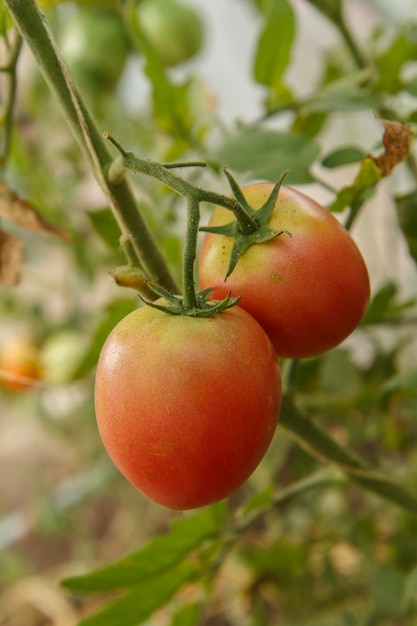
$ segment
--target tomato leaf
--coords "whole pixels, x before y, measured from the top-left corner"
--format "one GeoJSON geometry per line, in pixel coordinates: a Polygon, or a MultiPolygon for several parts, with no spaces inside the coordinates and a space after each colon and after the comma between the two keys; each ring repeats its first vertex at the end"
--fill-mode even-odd
{"type": "Polygon", "coordinates": [[[415,609],[417,601],[417,567],[414,567],[408,575],[405,582],[404,595],[403,593],[402,604],[406,610],[411,609],[415,609]]]}
{"type": "Polygon", "coordinates": [[[382,386],[382,391],[391,393],[400,391],[409,393],[411,396],[415,396],[417,391],[417,370],[414,369],[395,375],[387,380],[382,386]]]}
{"type": "Polygon", "coordinates": [[[135,29],[141,51],[145,58],[145,71],[152,85],[153,107],[155,118],[160,126],[180,138],[186,134],[192,124],[192,116],[189,105],[189,92],[192,87],[193,81],[189,80],[176,84],[172,81],[162,59],[146,35],[138,18],[135,14],[132,19],[135,19],[135,29]]]}
{"type": "Polygon", "coordinates": [[[352,185],[346,186],[339,191],[336,198],[330,206],[329,209],[334,212],[342,211],[346,207],[360,206],[366,200],[372,196],[374,192],[374,187],[381,178],[381,173],[379,169],[372,158],[366,157],[362,162],[359,170],[352,185]]]}
{"type": "Polygon", "coordinates": [[[415,305],[417,301],[413,300],[408,300],[404,302],[398,302],[397,298],[398,294],[397,286],[393,282],[388,282],[381,287],[374,295],[362,320],[361,325],[365,325],[379,322],[391,319],[397,316],[405,310],[415,305]]]}
{"type": "Polygon", "coordinates": [[[156,576],[142,580],[140,584],[135,585],[129,592],[120,598],[110,603],[98,613],[81,621],[78,626],[138,626],[157,609],[167,603],[180,587],[198,575],[198,567],[189,563],[181,563],[178,567],[160,573],[156,576]]]}
{"type": "Polygon", "coordinates": [[[107,207],[87,212],[87,215],[95,231],[108,246],[114,250],[119,250],[120,248],[119,240],[121,232],[119,227],[110,208],[107,207]]]}
{"type": "Polygon", "coordinates": [[[282,77],[290,61],[291,52],[295,34],[295,17],[291,6],[287,0],[270,0],[265,18],[265,25],[259,39],[254,62],[254,77],[257,82],[270,87],[274,95],[274,105],[278,101],[289,100],[289,92],[282,83],[282,77]]]}
{"type": "Polygon", "coordinates": [[[371,109],[377,107],[377,102],[370,92],[366,83],[364,84],[364,76],[362,72],[357,72],[333,81],[324,86],[308,100],[302,109],[302,113],[328,113],[338,111],[357,111],[371,109]]]}
{"type": "Polygon", "coordinates": [[[402,232],[407,243],[410,255],[417,264],[417,190],[414,191],[401,197],[396,197],[396,206],[399,223],[402,232]]]}
{"type": "Polygon", "coordinates": [[[375,606],[374,610],[376,615],[384,618],[398,616],[403,613],[402,602],[405,586],[405,574],[397,568],[384,564],[379,567],[376,572],[374,577],[371,581],[370,589],[374,598],[375,606]]]}
{"type": "Polygon", "coordinates": [[[229,168],[241,172],[245,172],[253,178],[260,178],[275,182],[280,176],[284,170],[292,170],[288,176],[288,184],[303,184],[312,182],[313,178],[310,173],[310,169],[320,150],[318,144],[313,140],[298,134],[278,132],[259,129],[247,129],[225,142],[214,156],[214,159],[229,168]]]}
{"type": "Polygon", "coordinates": [[[81,592],[104,591],[122,589],[134,585],[149,578],[161,576],[165,571],[173,568],[184,559],[189,552],[199,546],[203,541],[216,537],[223,522],[226,510],[224,502],[207,508],[203,513],[176,519],[173,523],[169,533],[155,537],[148,544],[114,563],[85,576],[71,578],[64,580],[62,584],[73,591],[81,592]]]}
{"type": "Polygon", "coordinates": [[[182,606],[175,614],[173,618],[170,626],[194,626],[199,623],[199,617],[201,613],[202,609],[202,604],[197,602],[182,606]]]}
{"type": "Polygon", "coordinates": [[[322,161],[322,165],[327,168],[331,169],[350,164],[356,163],[362,160],[366,155],[364,151],[359,148],[353,146],[338,149],[333,151],[326,156],[322,161]]]}
{"type": "Polygon", "coordinates": [[[375,64],[379,75],[376,80],[374,85],[375,89],[382,89],[392,94],[396,94],[403,89],[402,70],[403,65],[417,59],[417,39],[416,32],[417,28],[416,24],[408,23],[397,32],[395,37],[381,54],[375,58],[375,64]]]}
{"type": "Polygon", "coordinates": [[[337,24],[341,23],[342,17],[342,0],[308,0],[308,2],[331,21],[337,24]]]}

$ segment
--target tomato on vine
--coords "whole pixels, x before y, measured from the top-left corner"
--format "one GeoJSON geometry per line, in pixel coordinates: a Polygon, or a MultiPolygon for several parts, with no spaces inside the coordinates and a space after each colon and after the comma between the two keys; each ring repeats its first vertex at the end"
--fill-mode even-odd
{"type": "Polygon", "coordinates": [[[123,475],[144,494],[158,503],[174,509],[189,509],[204,506],[227,497],[246,481],[262,459],[273,437],[281,403],[280,373],[275,352],[267,336],[255,320],[237,305],[209,317],[195,317],[188,315],[175,315],[146,305],[129,314],[112,331],[104,344],[98,364],[95,387],[96,417],[101,438],[108,453],[123,475]]]}
{"type": "Polygon", "coordinates": [[[130,42],[122,19],[118,11],[105,7],[87,6],[78,6],[76,11],[63,23],[60,35],[60,44],[65,59],[69,66],[70,70],[80,87],[93,93],[113,90],[121,77],[128,57],[130,42]]]}
{"type": "Polygon", "coordinates": [[[217,205],[212,215],[203,241],[199,264],[200,287],[214,287],[213,298],[223,298],[229,291],[234,296],[242,296],[239,304],[257,320],[269,336],[279,356],[295,358],[313,356],[326,351],[342,342],[358,325],[368,305],[370,294],[369,278],[364,260],[352,237],[333,215],[317,202],[295,189],[264,182],[250,184],[237,192],[239,199],[255,222],[262,216],[264,230],[254,234],[256,242],[252,246],[250,237],[239,233],[236,221],[227,209],[217,205]],[[243,241],[243,247],[237,255],[234,234],[243,241]]]}
{"type": "Polygon", "coordinates": [[[124,7],[124,14],[128,29],[131,34],[132,42],[140,51],[142,47],[142,41],[143,35],[147,38],[166,66],[170,67],[178,65],[190,59],[198,53],[201,48],[203,40],[203,27],[199,15],[193,7],[179,0],[127,0],[124,7]]]}

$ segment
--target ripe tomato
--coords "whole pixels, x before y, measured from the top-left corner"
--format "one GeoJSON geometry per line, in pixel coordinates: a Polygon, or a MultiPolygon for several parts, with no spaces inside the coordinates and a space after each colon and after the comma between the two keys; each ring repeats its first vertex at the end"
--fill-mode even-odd
{"type": "Polygon", "coordinates": [[[225,498],[244,483],[260,462],[272,439],[279,413],[281,398],[280,374],[275,352],[266,334],[254,319],[236,305],[210,318],[177,316],[146,306],[129,314],[111,332],[104,345],[99,359],[95,387],[95,404],[98,427],[104,446],[121,473],[144,494],[158,503],[174,509],[187,509],[201,507],[225,498]]]}
{"type": "MultiPolygon", "coordinates": [[[[213,298],[221,299],[230,291],[233,296],[242,296],[239,304],[257,320],[269,336],[279,356],[297,358],[317,355],[337,345],[351,333],[359,323],[369,302],[370,290],[368,272],[362,256],[350,235],[331,213],[312,199],[292,188],[281,186],[269,224],[271,229],[285,232],[266,243],[254,244],[242,254],[230,276],[225,280],[233,242],[231,237],[206,232],[199,260],[199,275],[201,288],[214,287],[213,298]]],[[[269,183],[254,183],[241,190],[252,208],[259,209],[271,193],[273,185],[269,183]]],[[[218,226],[231,221],[230,212],[222,207],[215,207],[209,226],[218,226]]]]}
{"type": "Polygon", "coordinates": [[[0,379],[2,387],[14,392],[24,391],[32,388],[41,377],[42,373],[40,353],[39,348],[31,337],[24,334],[11,337],[1,348],[0,353],[0,379]]]}
{"type": "Polygon", "coordinates": [[[202,23],[198,14],[192,7],[179,0],[126,0],[124,12],[127,25],[132,37],[132,41],[141,51],[141,36],[139,30],[140,27],[166,66],[175,66],[188,60],[197,54],[202,45],[203,37],[203,30],[202,23]]]}

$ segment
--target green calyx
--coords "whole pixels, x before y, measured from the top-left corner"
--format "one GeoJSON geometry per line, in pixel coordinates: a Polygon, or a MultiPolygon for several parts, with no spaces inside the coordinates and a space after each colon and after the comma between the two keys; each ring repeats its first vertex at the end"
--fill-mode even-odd
{"type": "Polygon", "coordinates": [[[210,301],[209,298],[213,290],[212,288],[205,289],[195,294],[195,304],[191,309],[184,301],[183,296],[171,293],[159,285],[152,283],[148,283],[149,288],[157,295],[164,300],[166,304],[159,301],[149,301],[142,298],[147,305],[172,315],[179,315],[191,317],[197,317],[208,318],[236,305],[241,297],[232,298],[230,294],[224,299],[220,301],[210,301]]]}
{"type": "Polygon", "coordinates": [[[234,196],[239,206],[243,208],[244,212],[242,217],[235,214],[236,219],[224,225],[200,227],[200,231],[232,237],[234,241],[225,280],[229,277],[243,253],[250,247],[255,244],[264,243],[286,232],[273,230],[269,226],[270,219],[275,206],[281,185],[288,171],[284,171],[280,178],[275,185],[271,193],[264,204],[258,209],[254,209],[250,206],[237,182],[229,172],[225,169],[226,174],[234,196]]]}

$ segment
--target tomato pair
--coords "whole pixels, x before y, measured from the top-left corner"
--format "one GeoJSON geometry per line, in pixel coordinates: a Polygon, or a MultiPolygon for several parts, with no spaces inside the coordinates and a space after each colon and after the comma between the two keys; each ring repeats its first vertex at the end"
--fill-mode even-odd
{"type": "MultiPolygon", "coordinates": [[[[199,259],[200,287],[213,287],[213,299],[222,300],[230,290],[233,296],[241,296],[239,304],[211,317],[177,316],[152,307],[140,308],[123,319],[107,338],[98,363],[95,398],[98,427],[105,447],[118,468],[139,490],[160,504],[177,509],[201,507],[228,496],[247,480],[265,454],[273,436],[281,405],[281,385],[277,354],[286,357],[312,356],[337,345],[358,325],[369,300],[369,278],[364,261],[351,237],[334,216],[308,197],[290,188],[281,186],[276,200],[271,203],[273,184],[256,183],[242,190],[253,215],[270,199],[271,214],[268,218],[267,233],[279,233],[263,243],[252,245],[243,252],[229,275],[234,240],[229,236],[207,232],[199,259]]],[[[231,222],[230,212],[217,206],[210,223],[214,228],[231,222]]]]}

